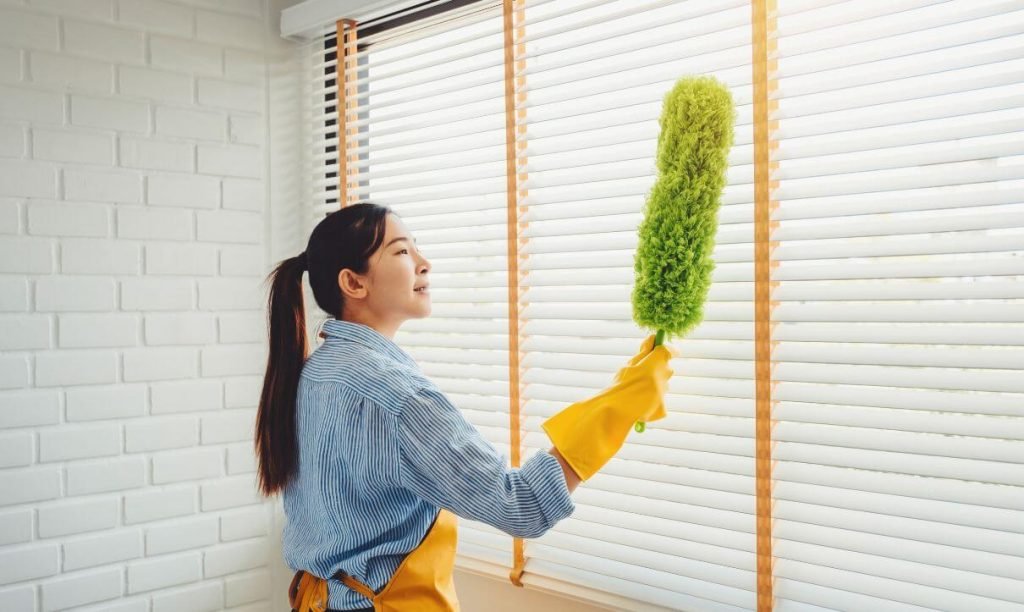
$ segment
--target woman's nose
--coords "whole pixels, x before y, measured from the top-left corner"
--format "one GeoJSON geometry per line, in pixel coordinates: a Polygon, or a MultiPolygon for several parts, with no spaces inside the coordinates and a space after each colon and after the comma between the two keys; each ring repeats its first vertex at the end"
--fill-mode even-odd
{"type": "Polygon", "coordinates": [[[415,245],[413,251],[413,255],[418,264],[417,267],[417,271],[428,272],[431,268],[430,262],[421,250],[420,251],[419,245],[415,245]]]}

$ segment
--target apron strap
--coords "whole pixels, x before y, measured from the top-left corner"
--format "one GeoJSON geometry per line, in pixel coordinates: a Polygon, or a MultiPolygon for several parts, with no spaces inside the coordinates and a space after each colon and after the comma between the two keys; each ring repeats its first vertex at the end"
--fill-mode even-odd
{"type": "Polygon", "coordinates": [[[300,569],[294,575],[288,590],[288,597],[290,606],[293,612],[325,612],[328,606],[326,581],[300,569]]]}
{"type": "MultiPolygon", "coordinates": [[[[289,586],[288,593],[289,603],[293,612],[324,612],[327,608],[327,584],[325,580],[302,570],[298,570],[293,577],[289,586]]],[[[376,598],[376,593],[362,582],[339,570],[333,577],[341,581],[350,588],[358,592],[372,601],[376,598]]]]}
{"type": "Polygon", "coordinates": [[[341,581],[348,587],[358,592],[372,601],[376,598],[376,593],[365,584],[340,570],[333,576],[341,581]]]}

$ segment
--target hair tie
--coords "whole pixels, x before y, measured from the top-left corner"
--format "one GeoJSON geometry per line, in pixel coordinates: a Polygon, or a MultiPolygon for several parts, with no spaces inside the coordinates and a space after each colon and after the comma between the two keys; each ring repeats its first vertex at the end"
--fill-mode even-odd
{"type": "Polygon", "coordinates": [[[307,255],[306,251],[301,252],[296,258],[303,270],[308,270],[308,262],[307,255]]]}

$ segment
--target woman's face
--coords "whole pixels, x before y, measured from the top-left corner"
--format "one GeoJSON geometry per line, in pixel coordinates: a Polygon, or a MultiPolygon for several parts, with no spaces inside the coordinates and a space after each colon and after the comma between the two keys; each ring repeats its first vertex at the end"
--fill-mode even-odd
{"type": "MultiPolygon", "coordinates": [[[[369,269],[366,277],[357,277],[365,289],[346,296],[347,305],[359,309],[358,318],[380,324],[385,329],[398,326],[407,319],[428,317],[431,311],[431,297],[427,288],[430,263],[417,249],[414,238],[399,218],[389,213],[386,218],[386,232],[380,247],[370,257],[369,269]],[[417,287],[425,287],[417,292],[417,287]],[[362,299],[351,299],[357,296],[362,299]]],[[[353,279],[339,275],[339,282],[352,288],[353,279]]]]}

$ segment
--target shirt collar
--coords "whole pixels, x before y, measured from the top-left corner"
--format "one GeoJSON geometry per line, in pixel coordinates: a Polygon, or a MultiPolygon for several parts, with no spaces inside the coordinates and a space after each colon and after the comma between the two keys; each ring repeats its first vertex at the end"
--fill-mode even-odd
{"type": "Polygon", "coordinates": [[[373,350],[384,353],[401,362],[416,366],[415,360],[393,341],[371,327],[366,325],[332,318],[325,321],[322,330],[327,339],[336,338],[361,344],[373,350]]]}

